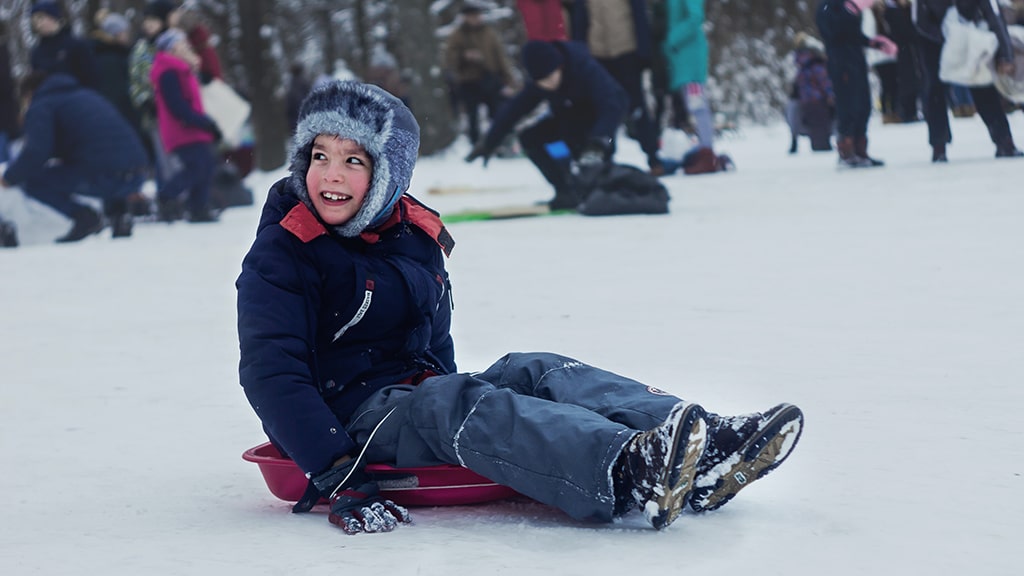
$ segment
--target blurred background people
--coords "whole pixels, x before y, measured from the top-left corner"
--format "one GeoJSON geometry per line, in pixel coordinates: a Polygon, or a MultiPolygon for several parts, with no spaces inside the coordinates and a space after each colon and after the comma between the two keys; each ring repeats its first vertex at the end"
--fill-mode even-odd
{"type": "Polygon", "coordinates": [[[90,43],[72,34],[64,9],[59,2],[52,0],[40,0],[31,7],[31,17],[32,29],[38,37],[38,42],[31,52],[30,59],[33,71],[45,72],[51,74],[60,73],[73,75],[82,87],[93,87],[95,83],[95,64],[90,43]]]}
{"type": "Polygon", "coordinates": [[[453,80],[453,86],[466,118],[467,135],[471,144],[475,145],[480,138],[479,115],[481,106],[486,108],[488,120],[493,121],[500,107],[513,92],[515,81],[501,41],[494,29],[483,21],[483,7],[468,1],[460,11],[461,22],[448,38],[444,54],[445,68],[453,80]]]}
{"type": "Polygon", "coordinates": [[[651,66],[653,54],[652,32],[645,2],[641,0],[576,0],[573,4],[571,27],[572,38],[587,45],[592,55],[625,90],[629,99],[629,111],[627,117],[627,133],[639,143],[647,158],[648,167],[653,175],[664,175],[664,169],[658,155],[660,131],[651,117],[643,84],[643,72],[651,66]]]}
{"type": "Polygon", "coordinates": [[[131,216],[126,213],[126,197],[138,192],[147,174],[147,162],[136,132],[112,105],[95,91],[82,87],[71,75],[33,72],[22,82],[21,91],[25,113],[23,127],[26,142],[19,155],[8,166],[2,178],[3,185],[20,185],[28,196],[46,204],[72,220],[72,228],[56,242],[76,242],[103,229],[104,219],[90,206],[73,197],[79,195],[102,199],[105,211],[112,225],[114,237],[130,236],[132,228],[131,216]]]}

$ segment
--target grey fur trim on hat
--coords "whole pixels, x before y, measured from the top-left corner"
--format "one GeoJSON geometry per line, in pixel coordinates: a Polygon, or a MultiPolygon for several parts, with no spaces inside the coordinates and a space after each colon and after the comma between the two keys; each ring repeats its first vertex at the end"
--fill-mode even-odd
{"type": "Polygon", "coordinates": [[[334,80],[317,87],[303,101],[291,147],[291,181],[301,200],[316,214],[306,184],[306,174],[310,166],[312,145],[318,135],[331,135],[352,140],[362,146],[373,161],[373,172],[369,189],[360,210],[346,223],[331,228],[342,237],[356,237],[365,230],[379,224],[389,216],[400,196],[408,190],[419,149],[419,126],[411,112],[400,100],[377,86],[359,82],[334,80]]]}

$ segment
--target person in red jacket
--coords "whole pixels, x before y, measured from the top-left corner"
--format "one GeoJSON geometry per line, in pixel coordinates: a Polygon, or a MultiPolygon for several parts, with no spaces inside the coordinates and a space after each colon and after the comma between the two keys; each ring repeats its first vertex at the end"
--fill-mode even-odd
{"type": "Polygon", "coordinates": [[[556,40],[568,40],[568,36],[565,23],[565,17],[561,0],[517,0],[516,5],[521,15],[526,32],[527,40],[551,41],[556,40]]]}
{"type": "Polygon", "coordinates": [[[183,31],[173,27],[159,36],[156,42],[157,53],[150,74],[155,87],[157,116],[162,144],[166,152],[177,157],[183,167],[167,180],[158,192],[159,216],[162,221],[172,222],[182,217],[185,208],[179,197],[188,189],[189,221],[194,222],[213,222],[218,219],[209,207],[209,191],[215,164],[211,143],[221,140],[221,133],[215,122],[205,113],[195,72],[199,65],[199,58],[192,50],[183,31]]]}

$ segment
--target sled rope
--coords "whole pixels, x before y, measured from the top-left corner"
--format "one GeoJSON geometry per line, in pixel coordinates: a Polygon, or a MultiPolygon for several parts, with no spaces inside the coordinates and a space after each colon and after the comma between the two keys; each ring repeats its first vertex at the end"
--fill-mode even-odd
{"type": "Polygon", "coordinates": [[[348,481],[359,465],[360,461],[363,457],[371,442],[374,436],[383,424],[397,408],[395,405],[380,421],[371,432],[365,444],[356,458],[354,463],[344,478],[332,492],[329,498],[334,498],[341,488],[346,485],[348,481]]]}

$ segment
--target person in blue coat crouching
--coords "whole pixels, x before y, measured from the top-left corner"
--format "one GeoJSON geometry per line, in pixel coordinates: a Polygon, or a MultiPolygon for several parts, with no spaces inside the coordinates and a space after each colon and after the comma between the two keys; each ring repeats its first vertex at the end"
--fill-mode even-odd
{"type": "Polygon", "coordinates": [[[51,207],[73,221],[71,229],[56,242],[76,242],[104,228],[103,218],[92,208],[74,198],[74,194],[102,199],[115,237],[131,236],[132,220],[126,209],[127,197],[139,191],[148,173],[147,158],[136,131],[111,103],[98,93],[83,87],[70,75],[33,72],[22,81],[21,90],[26,110],[23,123],[24,144],[20,153],[8,166],[0,182],[3,186],[20,185],[27,195],[51,207]]]}
{"type": "Polygon", "coordinates": [[[402,467],[457,464],[579,519],[609,522],[637,506],[654,528],[666,528],[687,505],[697,511],[716,509],[754,480],[774,469],[788,456],[800,435],[803,419],[800,409],[784,403],[763,413],[724,418],[657,389],[553,353],[514,353],[479,373],[458,373],[451,333],[451,284],[443,262],[455,244],[437,214],[407,194],[419,147],[419,125],[403,102],[374,85],[334,80],[315,89],[302,104],[292,144],[291,174],[271,187],[256,234],[237,281],[241,386],[271,441],[311,478],[310,489],[292,511],[308,512],[321,497],[330,501],[329,521],[349,533],[389,531],[410,520],[407,510],[382,497],[376,484],[362,469],[367,462],[383,462],[402,467]]]}

